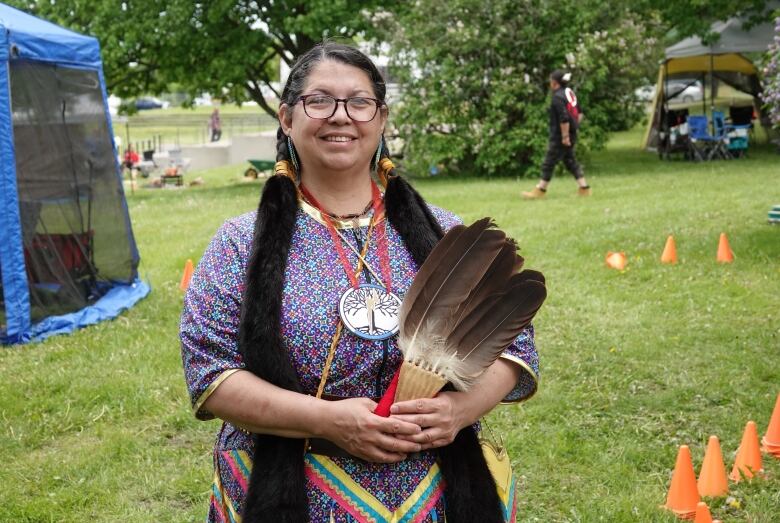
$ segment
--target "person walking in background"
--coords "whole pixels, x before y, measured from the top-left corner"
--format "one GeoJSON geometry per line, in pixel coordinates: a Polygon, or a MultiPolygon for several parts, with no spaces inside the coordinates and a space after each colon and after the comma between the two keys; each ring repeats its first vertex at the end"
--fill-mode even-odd
{"type": "Polygon", "coordinates": [[[218,108],[215,108],[211,114],[210,119],[209,126],[211,130],[211,142],[215,142],[220,140],[222,132],[221,127],[221,121],[218,108]]]}
{"type": "Polygon", "coordinates": [[[585,179],[582,168],[575,158],[575,146],[578,128],[583,116],[574,91],[568,85],[571,79],[571,73],[556,70],[550,76],[550,88],[552,92],[552,101],[549,111],[549,140],[546,156],[541,167],[541,178],[537,185],[530,191],[521,193],[524,199],[538,199],[544,197],[552,177],[555,166],[562,160],[567,170],[574,176],[578,186],[578,195],[583,196],[589,196],[592,192],[585,179]]]}
{"type": "Polygon", "coordinates": [[[128,145],[124,155],[123,165],[127,170],[132,170],[135,165],[139,162],[139,156],[137,152],[133,150],[132,146],[128,145]]]}

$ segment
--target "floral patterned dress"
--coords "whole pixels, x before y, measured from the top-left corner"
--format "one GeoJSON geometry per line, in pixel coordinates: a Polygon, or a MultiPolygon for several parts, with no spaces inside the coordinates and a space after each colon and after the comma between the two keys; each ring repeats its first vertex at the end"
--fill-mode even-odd
{"type": "MultiPolygon", "coordinates": [[[[201,407],[207,398],[228,376],[244,367],[237,340],[245,273],[250,252],[255,218],[254,211],[226,221],[213,238],[197,268],[185,298],[180,334],[185,375],[195,415],[204,421],[214,417],[201,407]]],[[[329,457],[308,453],[305,458],[310,521],[316,523],[367,521],[430,522],[445,521],[444,484],[433,452],[422,452],[397,464],[375,464],[356,459],[329,457]]],[[[282,336],[304,391],[315,394],[338,319],[337,305],[341,294],[350,285],[326,227],[315,209],[300,201],[285,274],[281,322],[282,336]]],[[[345,397],[380,397],[403,359],[394,337],[384,342],[361,339],[345,330],[338,344],[324,394],[345,397]]],[[[214,476],[208,518],[209,522],[240,522],[252,464],[253,446],[251,435],[225,421],[218,432],[213,454],[214,476]]],[[[538,364],[533,332],[529,326],[501,356],[519,365],[524,370],[505,402],[525,400],[536,391],[538,364]]],[[[385,235],[388,247],[393,290],[402,299],[418,268],[399,235],[386,220],[380,219],[372,233],[385,235]]],[[[345,238],[356,246],[367,233],[369,218],[352,223],[336,222],[345,238]]],[[[455,216],[434,206],[430,208],[445,230],[459,222],[455,216]]],[[[379,267],[376,242],[371,240],[366,258],[373,267],[379,267]]],[[[350,249],[346,251],[354,268],[358,259],[350,249]]],[[[507,517],[514,520],[513,507],[508,507],[507,517]]],[[[361,274],[361,283],[372,276],[361,274]]]]}

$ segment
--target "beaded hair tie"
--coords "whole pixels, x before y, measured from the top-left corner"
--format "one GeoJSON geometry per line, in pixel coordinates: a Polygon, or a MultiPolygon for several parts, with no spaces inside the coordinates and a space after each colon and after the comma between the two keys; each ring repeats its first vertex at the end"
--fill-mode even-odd
{"type": "Polygon", "coordinates": [[[282,160],[276,162],[274,170],[276,175],[283,176],[288,178],[296,184],[296,177],[295,172],[290,162],[286,160],[282,160]]]}
{"type": "Polygon", "coordinates": [[[380,182],[385,190],[387,187],[388,179],[395,167],[392,161],[388,157],[383,157],[379,161],[377,169],[377,176],[380,182]]]}

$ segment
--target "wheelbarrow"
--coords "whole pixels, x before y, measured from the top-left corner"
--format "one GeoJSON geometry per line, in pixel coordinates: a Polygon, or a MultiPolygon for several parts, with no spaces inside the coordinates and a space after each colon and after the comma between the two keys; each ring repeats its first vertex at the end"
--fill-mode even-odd
{"type": "Polygon", "coordinates": [[[254,179],[258,178],[260,173],[264,173],[269,171],[273,172],[275,165],[275,161],[265,160],[251,159],[247,161],[252,165],[243,172],[245,177],[254,179]]]}

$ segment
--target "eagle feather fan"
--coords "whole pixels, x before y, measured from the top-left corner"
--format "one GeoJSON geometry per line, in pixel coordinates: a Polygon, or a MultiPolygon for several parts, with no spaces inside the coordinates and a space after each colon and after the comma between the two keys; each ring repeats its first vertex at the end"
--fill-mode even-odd
{"type": "Polygon", "coordinates": [[[490,218],[484,218],[467,227],[460,225],[452,228],[434,248],[418,272],[403,301],[399,316],[400,328],[399,345],[404,357],[394,401],[434,396],[448,381],[458,390],[466,391],[531,321],[547,296],[543,274],[529,270],[519,272],[524,261],[516,252],[516,244],[494,225],[490,218]]]}

